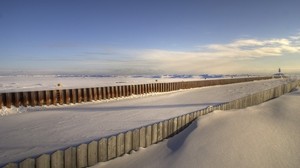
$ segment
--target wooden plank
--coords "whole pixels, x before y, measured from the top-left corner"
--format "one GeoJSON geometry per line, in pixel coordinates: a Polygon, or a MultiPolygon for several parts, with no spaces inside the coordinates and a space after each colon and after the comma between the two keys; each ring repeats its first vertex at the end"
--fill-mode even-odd
{"type": "Polygon", "coordinates": [[[19,168],[35,168],[35,160],[31,158],[29,158],[19,163],[19,168]]]}
{"type": "Polygon", "coordinates": [[[108,145],[107,150],[108,148],[108,160],[110,160],[114,158],[116,158],[117,154],[117,145],[116,136],[112,136],[108,138],[108,145]]]}
{"type": "Polygon", "coordinates": [[[77,149],[77,166],[78,168],[87,167],[88,165],[87,155],[88,153],[87,148],[87,144],[82,144],[78,146],[77,149]]]}
{"type": "Polygon", "coordinates": [[[36,159],[36,168],[49,168],[51,167],[50,160],[50,155],[46,154],[44,154],[40,156],[36,159]]]}
{"type": "Polygon", "coordinates": [[[132,131],[129,131],[125,133],[125,153],[129,153],[132,149],[132,131]]]}
{"type": "Polygon", "coordinates": [[[140,132],[139,136],[140,134],[140,147],[141,147],[145,148],[146,146],[146,131],[145,127],[140,128],[140,129],[139,133],[140,132]]]}
{"type": "Polygon", "coordinates": [[[59,150],[57,151],[52,154],[51,155],[51,168],[64,168],[64,155],[63,151],[59,150]]]}
{"type": "Polygon", "coordinates": [[[140,140],[139,129],[135,129],[134,131],[133,129],[132,142],[132,146],[133,150],[137,151],[139,149],[140,145],[140,140]]]}
{"type": "Polygon", "coordinates": [[[96,164],[98,161],[98,143],[97,141],[93,141],[89,143],[88,146],[88,166],[92,166],[96,164]]]}
{"type": "Polygon", "coordinates": [[[117,135],[117,157],[122,156],[124,153],[125,155],[125,137],[124,133],[121,133],[117,135]]]}
{"type": "Polygon", "coordinates": [[[64,164],[65,168],[76,168],[77,166],[77,160],[76,158],[77,156],[76,151],[77,153],[76,149],[77,151],[76,147],[70,147],[64,151],[64,164]]]}
{"type": "Polygon", "coordinates": [[[108,160],[107,155],[107,138],[102,138],[98,143],[98,161],[100,162],[104,162],[108,160]]]}

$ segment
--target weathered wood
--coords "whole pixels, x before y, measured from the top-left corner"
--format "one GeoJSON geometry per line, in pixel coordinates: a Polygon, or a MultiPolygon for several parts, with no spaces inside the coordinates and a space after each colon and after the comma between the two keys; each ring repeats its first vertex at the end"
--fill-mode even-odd
{"type": "Polygon", "coordinates": [[[122,156],[124,153],[125,155],[125,137],[124,133],[121,133],[117,135],[117,157],[122,156]]]}
{"type": "Polygon", "coordinates": [[[87,88],[87,101],[90,102],[94,99],[93,98],[92,88],[87,88]]]}
{"type": "Polygon", "coordinates": [[[22,103],[24,107],[27,107],[29,104],[29,97],[28,92],[22,92],[22,103]]]}
{"type": "Polygon", "coordinates": [[[62,90],[57,90],[57,98],[58,104],[63,105],[64,101],[64,97],[63,92],[62,90]]]}
{"type": "Polygon", "coordinates": [[[115,91],[114,86],[110,86],[112,87],[109,87],[111,95],[111,98],[115,98],[116,96],[115,95],[115,91]]]}
{"type": "Polygon", "coordinates": [[[70,95],[70,89],[67,89],[63,90],[65,98],[64,96],[64,103],[66,104],[70,104],[71,100],[70,95]]]}
{"type": "Polygon", "coordinates": [[[117,147],[116,136],[111,136],[113,137],[109,137],[108,140],[108,160],[110,160],[114,158],[116,158],[117,154],[117,147]]]}
{"type": "Polygon", "coordinates": [[[31,106],[33,107],[37,105],[37,100],[36,99],[37,95],[36,97],[36,92],[35,91],[31,91],[29,95],[30,103],[31,106]]]}
{"type": "Polygon", "coordinates": [[[51,155],[51,168],[64,168],[64,155],[63,151],[57,150],[59,151],[57,151],[52,154],[51,155]]]}
{"type": "Polygon", "coordinates": [[[64,164],[65,168],[76,168],[77,166],[77,153],[76,155],[77,150],[76,147],[71,147],[67,149],[64,152],[64,164]]]}
{"type": "Polygon", "coordinates": [[[40,156],[36,159],[36,168],[49,168],[51,167],[50,160],[50,155],[45,154],[40,156]]]}
{"type": "Polygon", "coordinates": [[[102,96],[101,87],[97,87],[98,100],[102,100],[102,96]]]}
{"type": "Polygon", "coordinates": [[[51,91],[47,90],[45,92],[45,103],[47,106],[51,105],[51,97],[50,99],[51,95],[50,97],[50,92],[51,91]]]}
{"type": "Polygon", "coordinates": [[[83,102],[87,102],[88,100],[88,94],[87,96],[88,92],[87,94],[87,88],[82,88],[82,100],[83,102]]]}
{"type": "Polygon", "coordinates": [[[122,87],[122,96],[125,97],[126,95],[126,89],[124,85],[122,87]]]}
{"type": "Polygon", "coordinates": [[[18,165],[15,163],[9,163],[2,168],[18,168],[18,165]]]}
{"type": "Polygon", "coordinates": [[[76,89],[77,95],[77,102],[80,103],[81,103],[83,99],[82,94],[82,89],[76,89]]]}
{"type": "Polygon", "coordinates": [[[99,97],[98,93],[97,88],[92,88],[93,94],[93,100],[96,100],[94,101],[99,100],[98,95],[99,97]]]}
{"type": "Polygon", "coordinates": [[[98,161],[100,162],[104,162],[108,160],[107,155],[107,140],[106,138],[102,138],[98,143],[98,161]]]}
{"type": "Polygon", "coordinates": [[[152,125],[152,132],[151,136],[152,144],[158,143],[157,142],[157,124],[156,123],[152,125]]]}
{"type": "Polygon", "coordinates": [[[78,146],[77,149],[77,167],[80,168],[86,167],[88,166],[87,157],[87,144],[82,144],[78,146]]]}
{"type": "Polygon", "coordinates": [[[25,160],[21,162],[20,161],[19,168],[35,168],[35,160],[31,158],[29,158],[25,160]]]}
{"type": "Polygon", "coordinates": [[[53,105],[57,105],[58,101],[57,92],[57,90],[52,90],[51,94],[50,94],[52,101],[53,105]]]}
{"type": "Polygon", "coordinates": [[[166,121],[163,121],[163,139],[167,138],[168,136],[168,132],[169,128],[167,127],[169,127],[168,120],[164,120],[166,121]]]}
{"type": "Polygon", "coordinates": [[[0,109],[2,109],[3,103],[3,98],[1,97],[3,97],[1,92],[0,95],[0,109]]]}
{"type": "Polygon", "coordinates": [[[71,103],[76,104],[77,102],[77,100],[76,89],[71,89],[70,95],[71,99],[71,103]]]}
{"type": "Polygon", "coordinates": [[[40,106],[44,105],[45,100],[44,102],[45,99],[44,96],[44,91],[37,91],[37,93],[38,105],[40,106]]]}
{"type": "Polygon", "coordinates": [[[164,123],[160,122],[157,124],[157,140],[158,142],[162,140],[163,140],[163,124],[164,123]]]}
{"type": "MultiPolygon", "coordinates": [[[[13,96],[13,104],[15,107],[19,107],[20,105],[20,93],[18,92],[16,92],[12,94],[13,96]]],[[[1,110],[1,106],[0,104],[0,108],[1,110]]]]}
{"type": "Polygon", "coordinates": [[[132,149],[132,131],[129,131],[125,133],[125,153],[129,153],[132,149]]]}
{"type": "Polygon", "coordinates": [[[98,145],[97,141],[93,141],[89,143],[88,146],[88,166],[92,166],[96,164],[98,161],[98,145]]]}
{"type": "Polygon", "coordinates": [[[12,93],[5,93],[3,94],[4,96],[4,104],[7,108],[11,108],[12,104],[12,93]]]}
{"type": "Polygon", "coordinates": [[[146,146],[146,131],[145,127],[141,127],[143,128],[140,128],[139,132],[140,132],[139,136],[140,134],[140,147],[141,147],[145,148],[146,146]]]}
{"type": "Polygon", "coordinates": [[[111,98],[110,87],[106,87],[106,98],[109,99],[111,98]]]}
{"type": "Polygon", "coordinates": [[[152,126],[150,125],[146,127],[146,147],[150,146],[152,143],[152,126]]]}
{"type": "Polygon", "coordinates": [[[139,129],[135,129],[134,131],[133,129],[133,133],[132,138],[133,136],[132,140],[133,142],[132,141],[133,150],[137,151],[139,149],[140,145],[140,140],[139,129]]]}

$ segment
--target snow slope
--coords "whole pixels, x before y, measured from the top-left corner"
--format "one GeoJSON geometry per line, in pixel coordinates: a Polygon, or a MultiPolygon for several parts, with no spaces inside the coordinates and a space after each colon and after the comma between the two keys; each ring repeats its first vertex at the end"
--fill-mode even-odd
{"type": "Polygon", "coordinates": [[[204,168],[229,168],[236,167],[251,168],[255,167],[272,168],[298,168],[300,164],[300,106],[299,102],[300,98],[300,90],[293,92],[259,105],[238,110],[222,111],[216,111],[207,115],[203,116],[182,132],[169,139],[145,149],[140,148],[139,151],[129,155],[96,165],[92,168],[116,168],[120,167],[125,168],[137,167],[144,168],[165,168],[169,167],[176,168],[182,168],[186,167],[193,168],[199,167],[204,168]]]}
{"type": "Polygon", "coordinates": [[[230,101],[258,91],[275,87],[286,82],[281,79],[276,79],[272,80],[267,80],[227,85],[176,91],[176,92],[140,97],[133,97],[119,101],[97,102],[82,104],[77,104],[72,106],[44,107],[24,109],[28,111],[19,114],[4,116],[0,117],[0,155],[0,165],[4,163],[43,153],[106,136],[110,135],[173,117],[204,108],[212,104],[230,101]]]}

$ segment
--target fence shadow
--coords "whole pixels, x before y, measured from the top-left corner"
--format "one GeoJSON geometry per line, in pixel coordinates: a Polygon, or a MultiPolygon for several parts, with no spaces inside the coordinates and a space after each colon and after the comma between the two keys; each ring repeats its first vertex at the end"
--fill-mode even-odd
{"type": "Polygon", "coordinates": [[[200,107],[200,106],[204,108],[206,107],[216,105],[221,103],[219,102],[215,102],[213,103],[209,103],[189,104],[179,104],[159,105],[141,105],[121,106],[102,106],[104,107],[98,106],[92,106],[92,105],[88,107],[84,106],[85,107],[78,106],[74,107],[50,108],[41,109],[36,111],[31,111],[33,112],[46,111],[54,111],[52,112],[58,111],[63,112],[61,111],[76,112],[107,112],[132,110],[136,110],[155,109],[160,109],[175,108],[194,107],[200,107]],[[76,108],[76,110],[73,109],[76,108]]]}
{"type": "Polygon", "coordinates": [[[172,153],[174,153],[180,149],[186,140],[189,135],[198,127],[198,123],[197,121],[193,121],[186,129],[173,137],[168,140],[167,146],[171,151],[172,149],[172,153]]]}

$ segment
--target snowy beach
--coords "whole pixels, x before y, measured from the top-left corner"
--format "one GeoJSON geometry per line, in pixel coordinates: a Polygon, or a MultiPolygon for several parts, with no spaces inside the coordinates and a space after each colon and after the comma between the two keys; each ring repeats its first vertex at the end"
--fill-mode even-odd
{"type": "Polygon", "coordinates": [[[17,109],[11,109],[6,111],[8,114],[15,113],[14,115],[8,115],[0,118],[0,133],[6,136],[1,136],[0,140],[1,148],[0,163],[17,160],[66,147],[72,145],[88,141],[145,125],[204,108],[213,104],[227,102],[247,95],[256,92],[268,89],[286,83],[284,79],[275,79],[271,80],[266,80],[227,85],[184,90],[161,94],[153,94],[127,98],[123,100],[114,100],[107,102],[94,102],[69,106],[24,108],[23,111],[14,111],[17,109]]]}
{"type": "Polygon", "coordinates": [[[194,168],[198,167],[205,168],[229,168],[236,167],[251,168],[255,167],[274,168],[297,168],[300,164],[299,155],[300,157],[300,106],[299,102],[300,98],[300,89],[259,105],[238,110],[222,111],[217,111],[203,116],[182,132],[169,139],[155,145],[150,146],[146,149],[140,148],[140,150],[129,155],[93,166],[93,168],[116,168],[120,167],[127,168],[133,167],[150,168],[168,168],[166,167],[179,168],[187,167],[194,168]]]}

